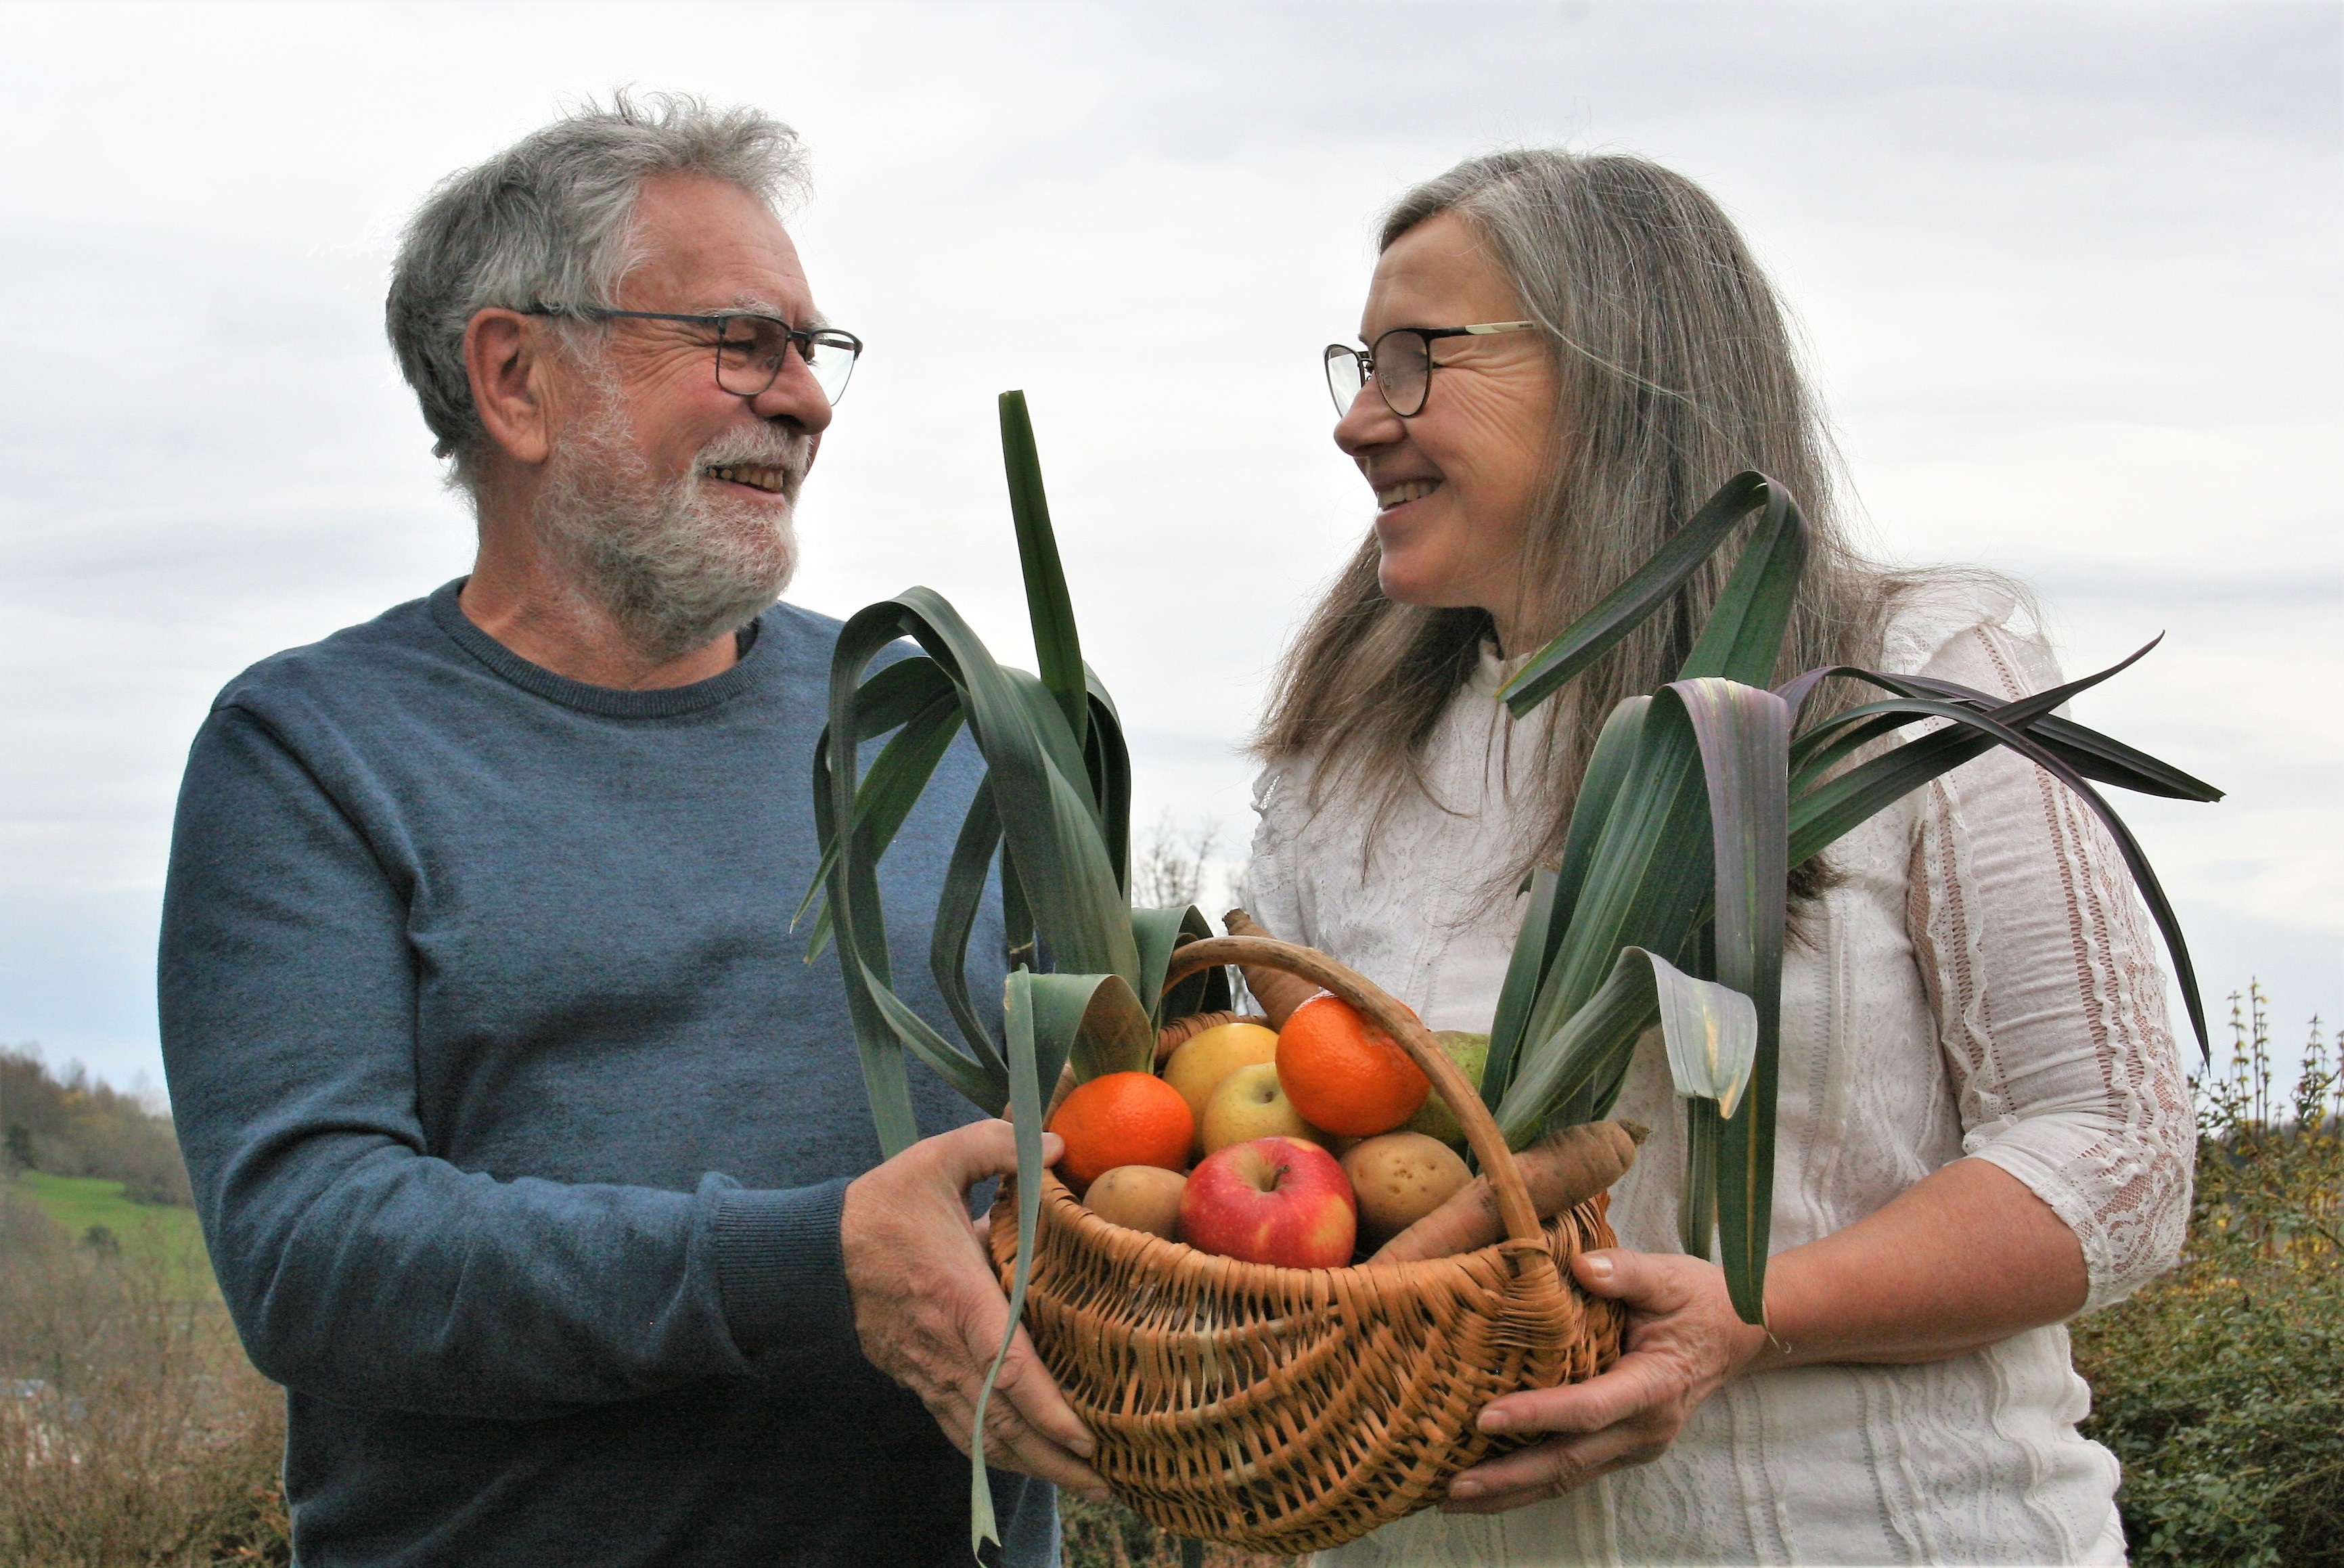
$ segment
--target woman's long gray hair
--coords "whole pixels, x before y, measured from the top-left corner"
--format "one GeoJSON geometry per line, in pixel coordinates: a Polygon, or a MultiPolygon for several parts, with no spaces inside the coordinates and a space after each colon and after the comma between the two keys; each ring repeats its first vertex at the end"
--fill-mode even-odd
{"type": "MultiPolygon", "coordinates": [[[[1513,283],[1557,364],[1558,401],[1542,519],[1527,539],[1516,621],[1552,635],[1643,562],[1726,478],[1754,467],[1787,485],[1812,525],[1814,548],[1781,666],[1782,677],[1824,663],[1873,662],[1896,579],[1872,569],[1847,545],[1835,500],[1831,445],[1803,379],[1781,305],[1732,223],[1708,194],[1682,176],[1635,157],[1529,149],[1478,157],[1406,193],[1384,218],[1380,248],[1442,212],[1465,218],[1513,283]]],[[[1254,749],[1269,763],[1316,754],[1317,792],[1349,791],[1380,813],[1407,788],[1423,788],[1421,752],[1494,629],[1484,610],[1413,608],[1387,600],[1378,585],[1379,548],[1372,532],[1304,624],[1283,664],[1254,749]]],[[[1492,883],[1508,892],[1530,866],[1558,860],[1587,754],[1615,703],[1671,680],[1730,572],[1731,552],[1700,571],[1671,603],[1556,697],[1554,723],[1523,728],[1519,741],[1538,737],[1543,830],[1492,883]]]]}

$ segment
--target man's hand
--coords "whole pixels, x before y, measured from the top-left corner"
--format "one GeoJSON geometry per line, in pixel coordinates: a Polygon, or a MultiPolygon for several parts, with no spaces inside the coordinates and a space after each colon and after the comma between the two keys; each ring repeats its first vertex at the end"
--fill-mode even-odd
{"type": "Polygon", "coordinates": [[[1766,1348],[1765,1330],[1741,1322],[1731,1303],[1722,1270],[1702,1259],[1614,1249],[1586,1253],[1573,1259],[1575,1275],[1590,1293],[1621,1300],[1631,1309],[1623,1355],[1607,1372],[1582,1383],[1505,1396],[1484,1408],[1479,1422],[1485,1432],[1560,1432],[1555,1439],[1471,1468],[1453,1479],[1444,1508],[1452,1512],[1496,1512],[1551,1498],[1612,1470],[1650,1462],[1663,1453],[1696,1407],[1766,1348]]]}
{"type": "MultiPolygon", "coordinates": [[[[854,1181],[846,1189],[841,1225],[842,1248],[862,1351],[876,1367],[919,1396],[951,1442],[966,1453],[978,1395],[1007,1324],[1007,1305],[965,1207],[968,1189],[990,1177],[1015,1173],[1016,1160],[1013,1130],[1006,1121],[992,1119],[923,1140],[854,1181]]],[[[986,1411],[986,1462],[1024,1472],[1104,1502],[1107,1488],[1085,1462],[1096,1450],[1092,1437],[1064,1400],[1020,1326],[986,1411]]],[[[1045,1135],[1046,1158],[1056,1159],[1061,1147],[1054,1135],[1045,1135]]]]}

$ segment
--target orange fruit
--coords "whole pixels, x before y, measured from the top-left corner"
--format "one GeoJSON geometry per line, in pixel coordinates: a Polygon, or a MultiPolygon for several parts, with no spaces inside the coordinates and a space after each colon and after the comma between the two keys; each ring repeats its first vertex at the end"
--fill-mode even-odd
{"type": "Polygon", "coordinates": [[[1106,1171],[1121,1166],[1144,1165],[1184,1171],[1195,1129],[1195,1117],[1182,1093],[1163,1080],[1147,1072],[1127,1071],[1104,1075],[1071,1090],[1046,1126],[1065,1140],[1065,1152],[1056,1168],[1061,1179],[1079,1192],[1106,1171]]]}
{"type": "Polygon", "coordinates": [[[1298,1006],[1279,1033],[1276,1059],[1277,1074],[1289,1101],[1310,1124],[1331,1134],[1358,1138],[1389,1131],[1412,1117],[1430,1093],[1430,1079],[1399,1046],[1339,997],[1323,992],[1298,1006]]]}

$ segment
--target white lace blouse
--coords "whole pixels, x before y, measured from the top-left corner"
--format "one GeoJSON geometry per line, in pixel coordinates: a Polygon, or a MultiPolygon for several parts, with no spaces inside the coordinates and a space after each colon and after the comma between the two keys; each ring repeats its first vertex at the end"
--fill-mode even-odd
{"type": "MultiPolygon", "coordinates": [[[[2076,1231],[2088,1266],[2088,1310],[2122,1298],[2176,1260],[2187,1216],[2196,1128],[2166,1011],[2156,936],[2112,844],[2081,803],[2031,764],[1996,749],[1874,818],[1832,852],[1842,880],[1784,965],[1774,1251],[1844,1229],[1955,1158],[1986,1158],[2025,1181],[2076,1231]]],[[[1829,1364],[1735,1379],[1701,1407],[1666,1456],[1539,1505],[1496,1516],[1420,1513],[1318,1560],[1332,1568],[1490,1564],[2122,1563],[2115,1457],[2076,1432],[2089,1391],[2071,1369],[2066,1329],[2046,1326],[1972,1353],[1918,1366],[1829,1364]]],[[[1248,886],[1257,916],[1272,931],[1329,952],[1414,1006],[1432,1028],[1489,1028],[1521,911],[1483,896],[1488,877],[1511,857],[1529,745],[1509,749],[1493,654],[1445,716],[1424,760],[1436,801],[1415,796],[1389,812],[1363,860],[1364,818],[1339,800],[1312,807],[1307,765],[1269,770],[1259,782],[1248,886]]],[[[1888,632],[1884,663],[2015,697],[2058,680],[2047,644],[1998,596],[1965,584],[1911,594],[1888,632]]],[[[1617,1110],[1656,1129],[1610,1210],[1623,1246],[1673,1252],[1682,1120],[1656,1037],[1645,1040],[1617,1110]]]]}

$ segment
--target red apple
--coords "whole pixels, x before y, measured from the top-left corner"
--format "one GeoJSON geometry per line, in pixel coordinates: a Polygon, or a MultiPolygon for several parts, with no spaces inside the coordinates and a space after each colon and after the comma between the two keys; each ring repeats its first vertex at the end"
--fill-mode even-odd
{"type": "Polygon", "coordinates": [[[1191,1172],[1180,1201],[1180,1230],[1183,1240],[1203,1250],[1248,1261],[1299,1269],[1342,1267],[1353,1255],[1358,1222],[1357,1199],[1339,1164],[1323,1148],[1293,1137],[1272,1136],[1228,1146],[1207,1157],[1191,1172]]]}

